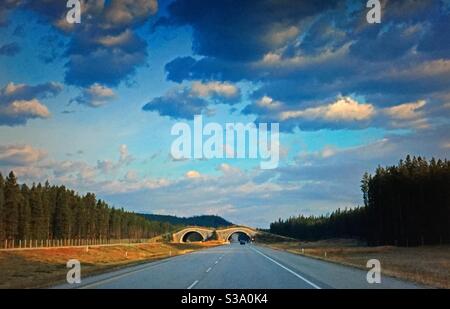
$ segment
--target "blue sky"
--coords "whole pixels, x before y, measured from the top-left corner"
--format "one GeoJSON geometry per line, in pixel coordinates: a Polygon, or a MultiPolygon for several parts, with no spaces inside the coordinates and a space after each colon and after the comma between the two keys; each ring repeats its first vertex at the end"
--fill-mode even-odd
{"type": "Polygon", "coordinates": [[[236,223],[264,227],[280,217],[327,213],[339,207],[353,207],[361,203],[359,181],[365,171],[372,172],[379,165],[394,164],[407,154],[448,158],[450,147],[450,14],[448,1],[382,0],[382,23],[368,25],[366,1],[351,0],[345,1],[204,1],[196,0],[82,1],[82,24],[68,24],[64,17],[67,12],[64,0],[30,1],[9,0],[0,2],[0,170],[4,174],[14,169],[22,182],[46,181],[68,186],[82,193],[90,191],[115,206],[141,212],[182,215],[218,214],[236,223]],[[191,122],[195,114],[202,114],[205,120],[222,124],[229,122],[280,122],[281,161],[277,169],[261,170],[257,159],[174,160],[170,155],[171,127],[178,121],[191,122]]]}

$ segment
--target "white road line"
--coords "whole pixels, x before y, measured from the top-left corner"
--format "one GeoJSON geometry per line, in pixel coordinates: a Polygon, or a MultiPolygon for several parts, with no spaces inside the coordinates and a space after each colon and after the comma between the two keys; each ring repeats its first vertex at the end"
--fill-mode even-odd
{"type": "Polygon", "coordinates": [[[215,264],[218,264],[218,261],[215,261],[215,264]]]}
{"type": "Polygon", "coordinates": [[[211,271],[212,268],[210,267],[206,270],[206,274],[207,273],[210,271],[211,271]]]}
{"type": "Polygon", "coordinates": [[[319,286],[313,283],[302,276],[298,274],[290,269],[279,263],[273,259],[256,249],[252,248],[251,249],[269,260],[287,271],[304,281],[313,287],[317,289],[321,289],[319,286]]]}
{"type": "Polygon", "coordinates": [[[188,290],[193,288],[193,287],[200,281],[196,280],[187,288],[188,290]]]}

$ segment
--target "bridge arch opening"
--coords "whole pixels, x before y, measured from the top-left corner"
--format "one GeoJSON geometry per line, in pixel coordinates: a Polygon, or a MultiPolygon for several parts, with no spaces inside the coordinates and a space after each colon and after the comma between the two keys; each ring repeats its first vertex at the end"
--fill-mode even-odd
{"type": "Polygon", "coordinates": [[[243,231],[235,231],[229,235],[227,240],[230,242],[238,242],[243,241],[247,242],[251,241],[252,237],[250,235],[243,231]]]}
{"type": "Polygon", "coordinates": [[[202,234],[196,231],[189,231],[182,236],[181,241],[182,242],[198,242],[203,241],[205,240],[202,234]]]}

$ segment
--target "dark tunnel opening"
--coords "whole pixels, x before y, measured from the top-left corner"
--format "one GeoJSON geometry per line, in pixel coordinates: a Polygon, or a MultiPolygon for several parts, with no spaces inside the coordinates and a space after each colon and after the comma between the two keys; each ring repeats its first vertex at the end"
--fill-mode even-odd
{"type": "Polygon", "coordinates": [[[182,242],[199,242],[204,240],[202,235],[198,232],[194,231],[192,231],[185,234],[182,239],[182,242]]]}
{"type": "Polygon", "coordinates": [[[242,241],[246,242],[250,242],[251,240],[250,236],[243,232],[238,232],[240,231],[232,233],[229,237],[228,240],[228,241],[233,242],[238,242],[242,241]]]}

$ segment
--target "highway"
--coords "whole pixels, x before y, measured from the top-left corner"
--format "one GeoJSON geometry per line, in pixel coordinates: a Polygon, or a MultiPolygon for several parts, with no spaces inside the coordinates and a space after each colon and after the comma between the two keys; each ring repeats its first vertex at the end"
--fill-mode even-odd
{"type": "Polygon", "coordinates": [[[380,284],[369,284],[366,280],[366,271],[350,267],[335,264],[271,249],[251,244],[243,245],[233,244],[207,249],[158,261],[125,268],[100,275],[83,278],[81,284],[64,284],[55,288],[109,289],[123,288],[128,289],[138,288],[151,289],[165,288],[170,289],[316,289],[347,288],[420,288],[420,286],[407,282],[384,276],[380,284]]]}

